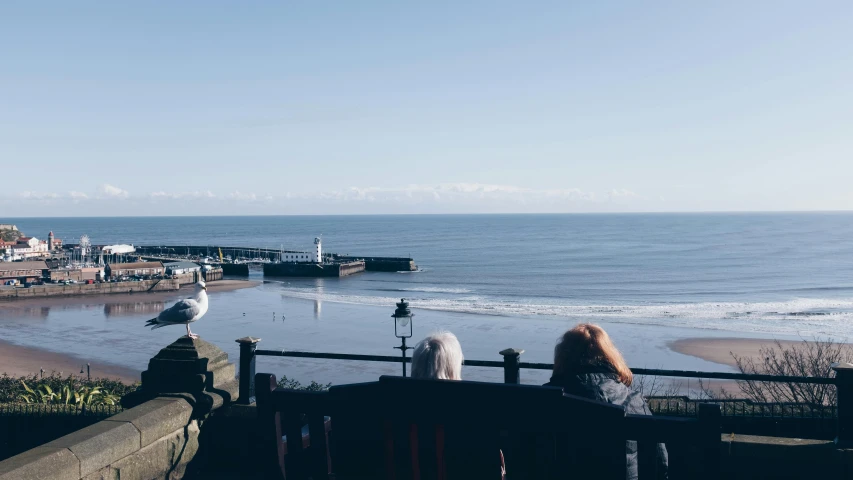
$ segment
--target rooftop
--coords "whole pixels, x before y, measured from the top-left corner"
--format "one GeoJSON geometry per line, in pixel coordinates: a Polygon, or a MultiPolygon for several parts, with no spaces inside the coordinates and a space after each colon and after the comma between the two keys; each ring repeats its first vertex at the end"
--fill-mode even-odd
{"type": "Polygon", "coordinates": [[[31,270],[44,270],[48,268],[44,261],[27,261],[23,262],[0,262],[0,271],[8,271],[31,270]]]}
{"type": "Polygon", "coordinates": [[[132,269],[155,268],[163,268],[163,264],[158,261],[153,262],[143,262],[121,263],[114,263],[106,265],[111,269],[132,269]]]}
{"type": "Polygon", "coordinates": [[[188,261],[178,261],[174,262],[169,262],[162,264],[167,268],[200,268],[200,265],[196,263],[188,261]]]}

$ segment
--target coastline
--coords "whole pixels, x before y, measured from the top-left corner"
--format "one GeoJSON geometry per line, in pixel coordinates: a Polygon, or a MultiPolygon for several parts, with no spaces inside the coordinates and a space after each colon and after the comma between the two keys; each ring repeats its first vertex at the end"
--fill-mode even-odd
{"type": "MultiPolygon", "coordinates": [[[[6,374],[10,376],[38,375],[42,367],[47,375],[52,372],[61,372],[64,377],[70,374],[79,375],[80,368],[86,364],[86,360],[72,355],[59,353],[37,348],[17,345],[0,340],[0,374],[6,374]]],[[[139,381],[141,372],[130,368],[110,364],[96,363],[91,365],[91,377],[96,378],[118,379],[125,383],[133,384],[139,381]]]]}
{"type": "MultiPolygon", "coordinates": [[[[737,338],[733,337],[727,338],[695,338],[678,339],[668,343],[669,348],[675,352],[719,364],[737,368],[732,354],[742,357],[759,357],[761,348],[773,346],[777,340],[771,339],[737,338]]],[[[802,341],[778,340],[784,346],[799,345],[802,341]]]]}
{"type": "MultiPolygon", "coordinates": [[[[47,307],[64,305],[83,304],[124,303],[162,301],[187,296],[191,294],[193,286],[188,284],[177,290],[149,292],[102,294],[94,295],[64,296],[49,297],[15,298],[0,301],[0,310],[31,309],[37,307],[47,307]]],[[[254,280],[242,280],[224,279],[208,283],[208,293],[233,291],[257,286],[262,282],[254,280]]]]}
{"type": "MultiPolygon", "coordinates": [[[[60,309],[69,306],[84,308],[88,306],[105,304],[117,306],[147,304],[160,304],[191,295],[193,285],[187,285],[178,290],[157,292],[91,295],[68,297],[24,298],[16,300],[0,302],[0,313],[7,316],[27,318],[47,318],[52,307],[60,309]]],[[[58,352],[33,346],[26,346],[0,340],[0,374],[4,373],[10,376],[37,375],[42,367],[47,375],[52,372],[61,372],[64,376],[70,374],[79,375],[82,366],[86,364],[87,360],[78,355],[58,352]]],[[[141,370],[89,359],[91,366],[91,376],[115,379],[131,384],[140,381],[141,370]]],[[[262,282],[245,280],[220,280],[209,284],[208,289],[210,293],[227,292],[255,287],[262,282]]],[[[151,312],[159,312],[161,308],[151,312]]]]}

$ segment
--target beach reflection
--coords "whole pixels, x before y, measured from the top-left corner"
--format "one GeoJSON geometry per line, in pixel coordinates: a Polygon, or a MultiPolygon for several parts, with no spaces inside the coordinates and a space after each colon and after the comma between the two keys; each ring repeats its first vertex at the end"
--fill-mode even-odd
{"type": "Polygon", "coordinates": [[[48,318],[51,308],[47,306],[41,306],[39,307],[32,307],[10,308],[6,310],[0,310],[0,318],[8,317],[9,318],[37,318],[44,319],[48,318]]]}
{"type": "Polygon", "coordinates": [[[317,299],[313,301],[314,307],[313,312],[314,310],[314,318],[316,319],[320,319],[321,315],[322,307],[322,302],[318,299],[317,299]]]}
{"type": "Polygon", "coordinates": [[[103,309],[105,317],[109,318],[114,317],[131,316],[141,314],[158,314],[163,311],[165,307],[165,303],[161,301],[153,302],[116,303],[110,303],[104,304],[103,309]]]}

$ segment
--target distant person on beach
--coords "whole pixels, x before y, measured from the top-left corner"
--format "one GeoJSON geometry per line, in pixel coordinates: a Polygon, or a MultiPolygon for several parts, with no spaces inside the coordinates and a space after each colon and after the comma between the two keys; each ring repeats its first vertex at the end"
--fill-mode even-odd
{"type": "MultiPolygon", "coordinates": [[[[424,379],[461,380],[461,371],[464,358],[460,343],[454,334],[442,331],[431,335],[420,341],[413,349],[412,362],[412,377],[424,379]]],[[[499,451],[501,468],[501,479],[505,478],[506,471],[504,462],[503,453],[499,451]]],[[[458,457],[463,458],[465,456],[455,455],[450,458],[458,457]]]]}
{"type": "MultiPolygon", "coordinates": [[[[565,393],[623,406],[629,414],[652,415],[651,411],[640,393],[631,391],[630,386],[633,380],[633,375],[620,353],[611,340],[608,334],[599,326],[592,324],[579,324],[564,334],[555,347],[553,373],[550,382],[545,385],[562,387],[565,393]]],[[[636,441],[628,441],[626,446],[627,464],[627,479],[632,480],[638,479],[638,449],[636,441]]],[[[658,444],[656,451],[657,457],[652,465],[656,465],[657,478],[668,478],[668,455],[664,444],[658,444]]]]}

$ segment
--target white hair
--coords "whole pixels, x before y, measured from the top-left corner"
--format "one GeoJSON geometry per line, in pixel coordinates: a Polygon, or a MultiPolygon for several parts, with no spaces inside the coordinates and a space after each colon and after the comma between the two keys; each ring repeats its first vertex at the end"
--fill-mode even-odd
{"type": "Polygon", "coordinates": [[[423,339],[414,347],[412,359],[412,378],[461,380],[461,369],[463,361],[463,355],[460,343],[455,335],[449,332],[440,331],[423,339]]]}

